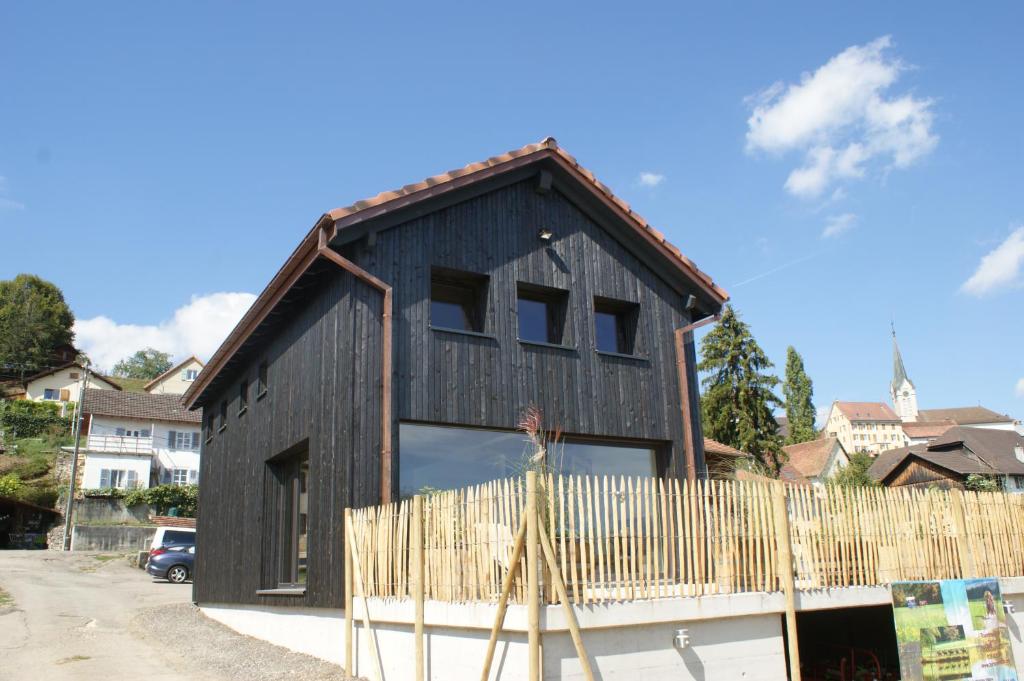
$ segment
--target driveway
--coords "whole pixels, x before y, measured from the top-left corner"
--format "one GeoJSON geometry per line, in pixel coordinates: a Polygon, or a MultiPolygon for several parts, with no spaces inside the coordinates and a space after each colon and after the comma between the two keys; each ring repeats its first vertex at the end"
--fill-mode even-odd
{"type": "Polygon", "coordinates": [[[139,569],[130,567],[123,555],[45,551],[0,551],[0,680],[15,681],[107,680],[112,681],[180,681],[184,678],[199,681],[306,679],[320,681],[344,679],[340,667],[240,635],[204,617],[191,603],[191,584],[180,585],[158,582],[139,569]]]}

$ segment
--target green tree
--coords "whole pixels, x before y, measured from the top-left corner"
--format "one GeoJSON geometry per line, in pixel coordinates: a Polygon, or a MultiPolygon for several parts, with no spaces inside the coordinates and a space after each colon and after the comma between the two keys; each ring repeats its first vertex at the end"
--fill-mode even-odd
{"type": "Polygon", "coordinates": [[[795,444],[810,441],[816,438],[815,421],[816,416],[813,401],[813,385],[805,370],[802,356],[790,345],[787,349],[787,356],[783,389],[786,413],[788,419],[789,433],[786,444],[795,444]]]}
{"type": "Polygon", "coordinates": [[[857,452],[849,456],[850,463],[831,476],[826,482],[841,487],[875,487],[880,484],[867,472],[875,460],[870,455],[864,452],[857,452]]]}
{"type": "Polygon", "coordinates": [[[57,286],[34,275],[20,273],[12,280],[0,280],[0,373],[20,377],[32,374],[44,369],[52,364],[55,351],[62,346],[72,344],[74,316],[65,301],[62,292],[57,286]]]}
{"type": "Polygon", "coordinates": [[[713,439],[751,454],[759,461],[777,473],[782,463],[781,439],[776,434],[777,424],[773,416],[773,407],[783,404],[773,391],[779,382],[778,378],[766,372],[774,366],[754,339],[747,324],[742,322],[731,306],[726,306],[719,323],[701,342],[702,361],[698,365],[698,370],[706,375],[702,380],[704,391],[701,397],[702,421],[704,434],[713,439]]]}
{"type": "Polygon", "coordinates": [[[112,374],[122,378],[145,379],[153,379],[165,372],[172,367],[171,357],[169,353],[161,352],[152,348],[145,348],[136,352],[131,356],[120,361],[114,366],[112,374]]]}

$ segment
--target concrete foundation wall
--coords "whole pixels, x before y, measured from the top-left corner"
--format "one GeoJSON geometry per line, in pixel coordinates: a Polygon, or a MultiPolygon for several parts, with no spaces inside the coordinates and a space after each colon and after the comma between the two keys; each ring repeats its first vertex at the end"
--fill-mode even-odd
{"type": "Polygon", "coordinates": [[[95,551],[132,552],[149,549],[149,546],[156,531],[156,527],[122,526],[99,526],[75,525],[72,529],[72,536],[71,549],[77,551],[95,551]]]}
{"type": "Polygon", "coordinates": [[[84,524],[147,523],[152,512],[151,506],[144,504],[128,507],[121,499],[97,498],[85,498],[77,501],[74,506],[74,524],[84,524]]]}
{"type": "MultiPolygon", "coordinates": [[[[600,681],[718,681],[738,679],[749,681],[783,681],[787,678],[782,621],[782,594],[747,593],[594,605],[575,609],[591,664],[600,681]],[[672,645],[676,629],[687,629],[691,644],[680,651],[672,645]]],[[[237,631],[339,664],[344,664],[344,612],[336,610],[201,604],[204,613],[237,631]]],[[[496,606],[488,604],[453,604],[428,601],[425,605],[425,663],[428,681],[478,681],[496,606]]],[[[386,681],[414,678],[413,605],[410,601],[373,600],[368,603],[386,681]]],[[[562,606],[546,606],[541,610],[543,678],[547,681],[581,681],[584,677],[568,632],[562,606]]],[[[491,677],[495,681],[526,681],[528,655],[525,607],[510,605],[503,631],[499,636],[491,677]]],[[[797,600],[798,610],[818,610],[891,604],[888,587],[862,587],[802,592],[797,600]]],[[[1004,599],[1018,610],[1007,618],[1017,670],[1024,678],[1024,578],[1000,579],[1004,599]]],[[[362,609],[358,599],[355,606],[355,675],[371,678],[376,676],[369,640],[361,625],[362,609]]]]}

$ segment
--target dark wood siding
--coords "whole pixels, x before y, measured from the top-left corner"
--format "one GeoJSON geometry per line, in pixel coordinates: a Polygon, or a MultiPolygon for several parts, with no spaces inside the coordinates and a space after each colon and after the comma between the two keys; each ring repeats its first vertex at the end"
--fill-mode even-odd
{"type": "Polygon", "coordinates": [[[194,596],[198,602],[251,603],[340,607],[343,557],[342,528],[343,508],[377,503],[379,498],[381,294],[335,267],[290,311],[273,336],[244,372],[254,385],[258,364],[265,358],[268,363],[268,392],[258,399],[254,387],[247,412],[238,417],[238,385],[243,373],[209,403],[229,402],[227,427],[202,446],[199,525],[199,541],[194,596]],[[266,541],[272,532],[273,480],[266,461],[308,439],[310,459],[309,518],[309,583],[306,597],[256,597],[256,590],[270,587],[276,556],[266,541]]]}
{"type": "Polygon", "coordinates": [[[908,457],[903,463],[886,478],[886,486],[891,487],[935,487],[943,489],[963,489],[962,476],[954,472],[923,460],[912,457],[908,457]]]}
{"type": "MultiPolygon", "coordinates": [[[[394,288],[393,438],[394,452],[392,490],[397,490],[401,456],[398,422],[414,421],[512,429],[526,405],[535,404],[543,410],[548,426],[575,435],[649,441],[661,445],[668,476],[686,475],[673,331],[690,322],[682,296],[558,191],[537,194],[534,181],[521,181],[381,231],[371,247],[364,240],[341,248],[344,255],[394,288]],[[430,270],[433,265],[489,275],[484,336],[430,329],[430,270]],[[518,342],[517,336],[516,282],[526,282],[569,291],[564,348],[518,342]],[[595,295],[640,304],[636,358],[596,353],[592,302],[595,295]],[[550,247],[536,236],[541,226],[555,232],[550,247]]],[[[269,362],[269,394],[260,400],[253,396],[246,416],[236,416],[240,374],[205,404],[229,400],[228,427],[203,446],[196,595],[199,602],[342,606],[342,511],[379,502],[380,446],[381,294],[336,268],[283,307],[289,311],[249,349],[247,374],[253,387],[259,361],[269,362]],[[266,546],[272,490],[266,460],[308,439],[311,468],[308,594],[304,597],[256,596],[257,589],[269,587],[264,574],[275,553],[266,546]]],[[[687,347],[695,441],[702,441],[693,343],[687,347]]]]}

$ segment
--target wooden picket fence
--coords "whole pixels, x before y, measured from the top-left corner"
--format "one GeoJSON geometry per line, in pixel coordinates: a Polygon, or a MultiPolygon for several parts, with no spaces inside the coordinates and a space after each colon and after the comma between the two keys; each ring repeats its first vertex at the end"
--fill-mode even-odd
{"type": "MultiPolygon", "coordinates": [[[[537,494],[538,528],[548,536],[570,600],[575,604],[756,591],[783,591],[787,579],[797,589],[887,584],[904,580],[1024,575],[1024,495],[912,489],[858,489],[785,485],[770,481],[684,481],[641,478],[550,476],[540,479],[537,494]]],[[[499,598],[527,506],[526,485],[518,478],[423,496],[417,533],[413,499],[351,511],[350,518],[363,595],[372,598],[411,598],[416,580],[413,558],[421,555],[424,598],[452,602],[493,602],[499,598]]],[[[526,555],[522,551],[509,594],[511,602],[527,602],[526,555]]],[[[561,601],[545,567],[540,577],[541,598],[550,604],[561,601]]]]}

